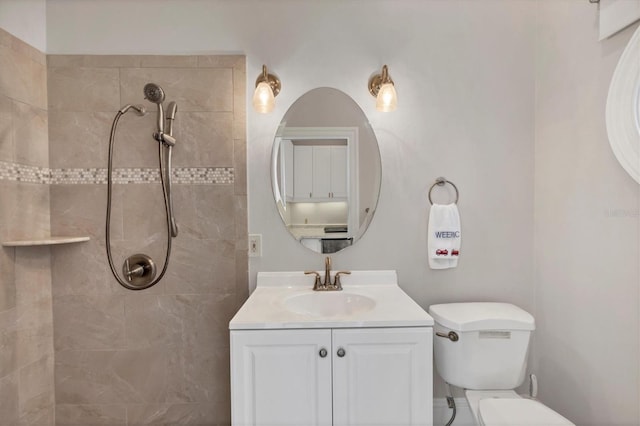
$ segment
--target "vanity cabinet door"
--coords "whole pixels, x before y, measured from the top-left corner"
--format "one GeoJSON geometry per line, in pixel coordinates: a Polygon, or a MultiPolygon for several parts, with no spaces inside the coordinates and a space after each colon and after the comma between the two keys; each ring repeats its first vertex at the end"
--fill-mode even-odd
{"type": "Polygon", "coordinates": [[[302,426],[328,426],[332,425],[331,376],[331,330],[231,330],[231,370],[232,424],[238,426],[302,426]]]}
{"type": "Polygon", "coordinates": [[[391,328],[333,329],[333,404],[334,426],[390,425],[399,426],[403,425],[419,426],[432,425],[432,329],[428,327],[417,327],[413,328],[391,328]]]}

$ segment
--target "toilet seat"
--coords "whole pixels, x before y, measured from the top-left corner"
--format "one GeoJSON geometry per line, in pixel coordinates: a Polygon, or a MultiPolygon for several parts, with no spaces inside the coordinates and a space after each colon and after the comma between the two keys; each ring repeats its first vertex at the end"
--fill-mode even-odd
{"type": "Polygon", "coordinates": [[[487,398],[479,400],[479,409],[478,418],[480,425],[489,426],[569,426],[574,424],[548,407],[534,400],[521,398],[487,398]]]}

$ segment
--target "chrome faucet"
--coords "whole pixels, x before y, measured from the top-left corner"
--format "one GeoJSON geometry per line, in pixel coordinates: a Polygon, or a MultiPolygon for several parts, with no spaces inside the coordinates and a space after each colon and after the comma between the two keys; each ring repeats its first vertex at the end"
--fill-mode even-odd
{"type": "Polygon", "coordinates": [[[325,262],[325,272],[324,281],[322,281],[319,273],[315,271],[307,271],[303,273],[308,274],[315,274],[315,278],[313,290],[316,291],[339,291],[343,289],[340,279],[340,275],[348,275],[352,273],[348,271],[340,271],[335,274],[335,278],[332,284],[331,279],[331,261],[330,257],[326,257],[325,262]]]}

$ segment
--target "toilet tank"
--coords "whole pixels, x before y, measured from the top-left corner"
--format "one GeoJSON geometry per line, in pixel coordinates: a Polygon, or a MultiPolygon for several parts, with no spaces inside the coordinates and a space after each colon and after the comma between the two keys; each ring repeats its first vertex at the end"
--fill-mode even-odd
{"type": "Polygon", "coordinates": [[[482,390],[503,390],[517,388],[524,380],[527,364],[529,342],[531,333],[535,328],[534,318],[528,313],[515,305],[504,303],[473,302],[475,303],[457,303],[433,305],[429,308],[429,313],[435,320],[435,333],[447,335],[452,331],[457,334],[458,340],[454,341],[446,337],[434,336],[434,353],[436,369],[441,377],[449,384],[467,389],[482,390]]]}

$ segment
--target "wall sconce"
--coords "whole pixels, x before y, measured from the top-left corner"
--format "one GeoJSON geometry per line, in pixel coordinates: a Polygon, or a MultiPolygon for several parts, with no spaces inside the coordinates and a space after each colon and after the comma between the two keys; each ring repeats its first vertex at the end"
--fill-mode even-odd
{"type": "Polygon", "coordinates": [[[388,112],[396,110],[397,106],[397,94],[395,89],[393,80],[389,77],[387,65],[384,65],[381,74],[376,74],[369,79],[368,85],[369,91],[376,99],[376,109],[379,111],[388,112]]]}
{"type": "Polygon", "coordinates": [[[279,93],[281,89],[281,81],[274,75],[268,74],[266,65],[263,65],[262,73],[256,80],[256,87],[253,98],[253,106],[256,111],[262,113],[270,113],[275,107],[275,98],[279,93]]]}

